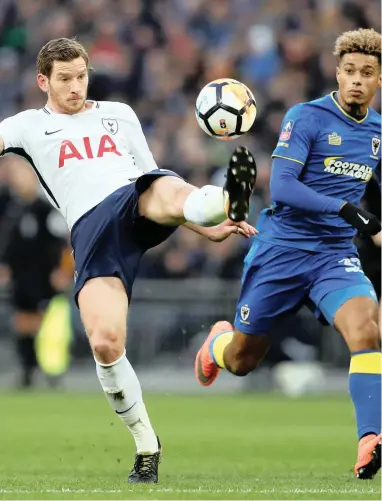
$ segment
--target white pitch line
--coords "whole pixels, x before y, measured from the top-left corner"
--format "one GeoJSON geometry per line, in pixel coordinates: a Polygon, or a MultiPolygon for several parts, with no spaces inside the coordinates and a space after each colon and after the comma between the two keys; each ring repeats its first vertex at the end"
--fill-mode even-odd
{"type": "Polygon", "coordinates": [[[382,490],[370,489],[369,490],[353,488],[355,489],[293,489],[289,490],[281,489],[209,489],[180,489],[166,488],[160,489],[149,489],[148,492],[152,493],[156,492],[171,493],[252,493],[254,494],[258,493],[263,494],[278,493],[287,494],[298,493],[302,494],[325,493],[333,493],[340,494],[338,493],[349,494],[353,493],[368,494],[379,494],[382,490]]]}
{"type": "MultiPolygon", "coordinates": [[[[250,493],[257,494],[269,494],[273,493],[282,494],[315,494],[322,493],[345,494],[350,494],[354,493],[361,494],[378,494],[382,491],[378,489],[360,489],[356,488],[350,489],[291,489],[289,490],[281,489],[209,489],[198,488],[192,489],[157,488],[151,488],[146,491],[152,493],[201,493],[235,493],[246,494],[250,493]]],[[[85,489],[75,489],[64,488],[60,489],[34,490],[0,489],[0,494],[33,494],[56,493],[92,494],[94,493],[109,494],[131,492],[137,492],[133,489],[114,490],[94,489],[89,490],[85,489]]]]}
{"type": "Polygon", "coordinates": [[[133,492],[133,490],[111,490],[95,489],[91,490],[81,489],[68,489],[58,489],[36,490],[20,490],[4,489],[0,489],[0,494],[4,493],[5,494],[34,494],[41,493],[39,494],[48,493],[81,493],[85,494],[92,493],[102,493],[100,494],[112,493],[133,492]]]}

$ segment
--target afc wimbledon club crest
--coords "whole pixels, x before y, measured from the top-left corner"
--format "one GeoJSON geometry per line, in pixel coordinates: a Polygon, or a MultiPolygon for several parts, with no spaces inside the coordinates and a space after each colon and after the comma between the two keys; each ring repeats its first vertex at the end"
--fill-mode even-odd
{"type": "Polygon", "coordinates": [[[118,123],[116,119],[107,119],[105,118],[101,120],[104,127],[110,134],[114,135],[117,133],[118,129],[118,123]]]}
{"type": "Polygon", "coordinates": [[[379,138],[375,137],[373,137],[372,140],[372,151],[374,156],[377,156],[378,153],[380,148],[381,141],[379,138]]]}
{"type": "Polygon", "coordinates": [[[248,319],[250,312],[250,307],[249,309],[248,305],[243,305],[245,306],[242,306],[240,311],[242,320],[245,321],[248,319]]]}

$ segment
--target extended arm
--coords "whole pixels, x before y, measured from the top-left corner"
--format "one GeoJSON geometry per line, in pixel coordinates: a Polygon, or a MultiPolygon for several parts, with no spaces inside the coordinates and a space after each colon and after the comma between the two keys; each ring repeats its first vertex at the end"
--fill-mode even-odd
{"type": "Polygon", "coordinates": [[[303,166],[294,161],[276,157],[273,162],[270,186],[271,192],[271,197],[275,202],[307,212],[331,214],[338,215],[348,223],[361,232],[370,235],[375,235],[381,231],[381,224],[376,216],[350,202],[320,194],[315,191],[298,180],[298,177],[301,172],[303,166]]]}
{"type": "Polygon", "coordinates": [[[338,214],[342,206],[346,203],[345,201],[324,195],[318,193],[298,180],[303,167],[301,163],[283,158],[276,158],[273,161],[270,184],[271,199],[276,202],[282,204],[307,212],[331,214],[338,214]]]}

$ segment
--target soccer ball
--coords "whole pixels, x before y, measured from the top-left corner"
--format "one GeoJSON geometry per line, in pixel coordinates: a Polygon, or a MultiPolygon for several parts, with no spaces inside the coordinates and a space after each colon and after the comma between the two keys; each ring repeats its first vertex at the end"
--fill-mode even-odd
{"type": "Polygon", "coordinates": [[[209,135],[222,140],[229,140],[237,138],[249,130],[255,121],[256,115],[256,102],[253,94],[244,84],[236,80],[227,78],[215,80],[206,85],[200,92],[197,98],[195,111],[197,120],[200,127],[209,135]]]}

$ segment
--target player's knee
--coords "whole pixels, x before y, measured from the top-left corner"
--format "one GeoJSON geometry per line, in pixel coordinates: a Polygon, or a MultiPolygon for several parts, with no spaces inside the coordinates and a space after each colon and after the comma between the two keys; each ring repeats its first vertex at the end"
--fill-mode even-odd
{"type": "Polygon", "coordinates": [[[112,326],[97,325],[89,334],[90,344],[97,360],[106,364],[112,363],[122,355],[124,348],[124,333],[116,327],[112,326]]]}
{"type": "Polygon", "coordinates": [[[380,332],[378,323],[376,319],[370,317],[365,319],[364,319],[357,322],[350,328],[347,336],[349,347],[352,352],[356,351],[372,349],[379,349],[380,343],[380,332]]]}

